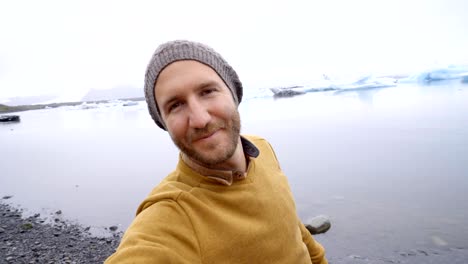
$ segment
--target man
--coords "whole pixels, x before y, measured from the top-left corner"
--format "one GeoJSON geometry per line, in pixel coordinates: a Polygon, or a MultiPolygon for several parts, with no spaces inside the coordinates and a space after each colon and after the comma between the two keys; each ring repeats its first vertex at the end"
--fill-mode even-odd
{"type": "Polygon", "coordinates": [[[176,169],[163,180],[139,206],[136,217],[124,235],[116,252],[108,258],[107,263],[300,263],[327,263],[323,247],[315,241],[299,219],[287,180],[281,170],[273,150],[266,140],[253,136],[240,136],[240,119],[237,105],[242,101],[243,88],[236,72],[218,53],[203,44],[186,41],[173,41],[161,45],[155,52],[148,66],[145,81],[145,94],[150,114],[158,126],[167,131],[181,152],[176,169]]]}

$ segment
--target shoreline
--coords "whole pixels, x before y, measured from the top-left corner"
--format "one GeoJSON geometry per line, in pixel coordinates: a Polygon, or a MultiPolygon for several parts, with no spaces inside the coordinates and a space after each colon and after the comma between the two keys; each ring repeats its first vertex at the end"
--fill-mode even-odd
{"type": "MultiPolygon", "coordinates": [[[[99,100],[95,101],[88,101],[68,102],[54,103],[44,104],[22,105],[15,106],[11,106],[3,104],[0,104],[0,114],[4,114],[11,113],[21,112],[33,110],[37,110],[51,108],[56,108],[64,106],[75,106],[80,105],[84,103],[95,104],[102,104],[110,102],[114,100],[99,100]]],[[[133,101],[137,102],[139,101],[143,101],[146,99],[143,97],[137,97],[135,98],[129,98],[119,99],[117,100],[126,101],[133,101]]]]}
{"type": "MultiPolygon", "coordinates": [[[[113,232],[111,236],[107,237],[97,237],[90,234],[89,229],[78,224],[72,223],[57,216],[52,223],[48,223],[38,214],[24,219],[22,211],[0,199],[0,263],[103,263],[106,258],[112,254],[120,243],[122,232],[113,232]]],[[[60,211],[56,213],[59,215],[60,211]]]]}

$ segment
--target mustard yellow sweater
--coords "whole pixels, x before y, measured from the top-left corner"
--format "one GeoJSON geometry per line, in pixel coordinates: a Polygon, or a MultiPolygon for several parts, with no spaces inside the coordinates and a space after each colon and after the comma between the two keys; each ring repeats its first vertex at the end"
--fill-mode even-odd
{"type": "Polygon", "coordinates": [[[105,263],[217,263],[269,263],[314,263],[327,264],[323,247],[315,241],[297,216],[295,205],[287,180],[280,168],[273,150],[266,140],[256,137],[245,137],[259,149],[261,155],[250,160],[246,178],[240,181],[236,181],[230,186],[221,185],[195,172],[180,159],[175,171],[165,178],[140,205],[136,217],[124,235],[120,245],[115,253],[107,259],[105,263]]]}

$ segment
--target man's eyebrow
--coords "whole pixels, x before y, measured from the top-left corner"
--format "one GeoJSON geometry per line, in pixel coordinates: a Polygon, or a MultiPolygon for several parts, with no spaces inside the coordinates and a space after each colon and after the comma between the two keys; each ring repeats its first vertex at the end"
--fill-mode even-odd
{"type": "MultiPolygon", "coordinates": [[[[218,86],[218,83],[216,81],[212,80],[207,80],[209,81],[205,81],[197,85],[198,86],[194,89],[197,91],[199,91],[208,87],[217,86],[218,86]]],[[[179,96],[176,94],[168,98],[167,100],[163,101],[161,107],[163,108],[171,103],[175,101],[177,101],[179,96]]]]}
{"type": "Polygon", "coordinates": [[[217,82],[212,80],[208,80],[210,81],[205,81],[199,84],[197,88],[195,89],[199,90],[212,86],[218,86],[217,82]]]}

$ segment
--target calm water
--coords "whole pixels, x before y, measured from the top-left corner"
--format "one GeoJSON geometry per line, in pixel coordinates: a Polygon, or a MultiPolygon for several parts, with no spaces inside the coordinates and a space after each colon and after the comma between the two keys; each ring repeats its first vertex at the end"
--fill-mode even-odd
{"type": "MultiPolygon", "coordinates": [[[[326,248],[332,263],[442,263],[468,263],[468,86],[454,83],[430,86],[403,86],[385,89],[340,93],[315,93],[287,99],[260,98],[246,100],[240,107],[244,133],[261,135],[271,142],[288,177],[296,199],[298,212],[304,221],[318,214],[328,214],[332,220],[332,230],[316,237],[326,248]]],[[[65,218],[78,221],[97,229],[118,224],[122,230],[128,226],[139,203],[155,185],[175,167],[178,151],[172,144],[167,134],[156,126],[148,115],[144,101],[136,106],[77,110],[62,108],[20,113],[23,122],[16,124],[0,124],[0,196],[15,195],[9,202],[26,209],[26,213],[40,212],[45,216],[61,209],[65,218]]]]}

